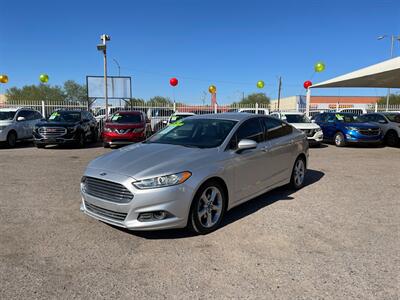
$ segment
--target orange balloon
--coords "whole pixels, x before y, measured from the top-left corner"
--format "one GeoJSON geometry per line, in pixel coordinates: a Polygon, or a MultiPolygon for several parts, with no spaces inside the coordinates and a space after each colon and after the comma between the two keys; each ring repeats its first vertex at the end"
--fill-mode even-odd
{"type": "Polygon", "coordinates": [[[7,83],[9,79],[8,80],[8,76],[4,74],[0,75],[0,82],[5,84],[6,83],[7,83]]]}
{"type": "Polygon", "coordinates": [[[208,90],[210,90],[208,91],[212,94],[216,93],[217,88],[216,87],[215,85],[210,85],[208,90]]]}

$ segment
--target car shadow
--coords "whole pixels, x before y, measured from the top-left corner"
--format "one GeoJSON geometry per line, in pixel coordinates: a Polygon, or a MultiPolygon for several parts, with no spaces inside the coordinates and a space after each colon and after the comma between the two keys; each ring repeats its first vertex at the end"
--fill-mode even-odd
{"type": "MultiPolygon", "coordinates": [[[[266,207],[278,201],[294,200],[293,194],[297,191],[285,186],[283,186],[263,194],[248,201],[232,209],[226,213],[222,222],[218,230],[250,215],[265,207],[266,207]]],[[[111,225],[108,225],[117,229],[142,238],[155,240],[162,239],[180,239],[195,236],[195,234],[186,229],[175,229],[151,231],[133,231],[111,225]]],[[[305,187],[313,184],[319,181],[324,175],[324,173],[320,171],[309,169],[307,172],[305,183],[305,187]]]]}

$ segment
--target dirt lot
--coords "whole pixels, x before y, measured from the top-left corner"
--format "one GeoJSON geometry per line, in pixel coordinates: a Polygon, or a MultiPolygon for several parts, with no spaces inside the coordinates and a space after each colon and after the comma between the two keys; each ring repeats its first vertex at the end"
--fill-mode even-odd
{"type": "Polygon", "coordinates": [[[330,146],[311,150],[307,187],[294,193],[279,189],[257,198],[231,211],[221,229],[207,236],[192,236],[183,230],[143,233],[134,233],[115,228],[83,215],[79,210],[80,201],[79,188],[80,178],[87,163],[96,156],[111,150],[95,147],[88,149],[36,149],[27,145],[13,150],[0,149],[0,299],[120,298],[125,299],[154,298],[187,298],[334,299],[398,299],[400,294],[400,148],[337,148],[330,146]]]}

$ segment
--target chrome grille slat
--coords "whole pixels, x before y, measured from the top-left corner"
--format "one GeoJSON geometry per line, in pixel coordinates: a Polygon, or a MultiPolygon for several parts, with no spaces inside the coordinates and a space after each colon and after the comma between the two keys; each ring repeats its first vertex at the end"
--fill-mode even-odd
{"type": "Polygon", "coordinates": [[[367,129],[362,129],[358,130],[360,134],[368,136],[375,136],[380,134],[380,130],[378,129],[369,130],[367,129]]]}
{"type": "Polygon", "coordinates": [[[127,215],[127,213],[122,213],[108,210],[89,203],[86,200],[85,203],[86,209],[98,215],[112,219],[119,221],[124,221],[127,215]]]}
{"type": "Polygon", "coordinates": [[[47,137],[59,137],[64,135],[67,133],[67,129],[63,127],[40,127],[38,131],[40,135],[41,135],[46,138],[47,137]]]}
{"type": "Polygon", "coordinates": [[[118,183],[113,182],[92,177],[86,177],[85,186],[85,192],[88,194],[98,198],[113,202],[120,203],[126,203],[130,202],[133,198],[133,194],[125,187],[118,183]]]}

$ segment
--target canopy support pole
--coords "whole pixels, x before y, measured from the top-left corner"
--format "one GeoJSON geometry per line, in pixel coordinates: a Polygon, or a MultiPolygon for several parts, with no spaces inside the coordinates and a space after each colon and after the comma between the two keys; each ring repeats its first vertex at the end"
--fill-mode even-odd
{"type": "Polygon", "coordinates": [[[306,94],[306,109],[305,114],[306,112],[306,116],[309,116],[310,106],[311,95],[311,91],[310,88],[308,88],[306,94]]]}

